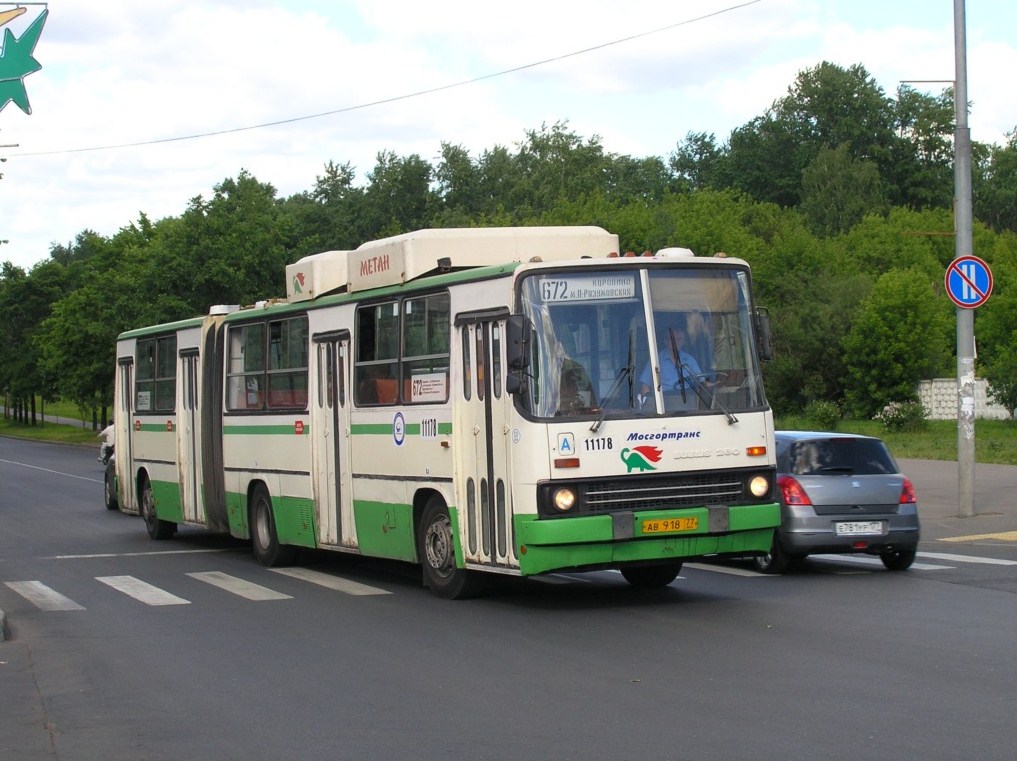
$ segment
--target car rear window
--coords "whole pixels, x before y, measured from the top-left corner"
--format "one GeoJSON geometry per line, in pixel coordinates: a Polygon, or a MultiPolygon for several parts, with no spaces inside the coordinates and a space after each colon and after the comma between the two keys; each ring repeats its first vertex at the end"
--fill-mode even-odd
{"type": "Polygon", "coordinates": [[[897,473],[897,468],[888,450],[882,441],[874,439],[832,438],[800,441],[794,442],[782,453],[778,453],[778,471],[795,475],[831,475],[840,473],[854,475],[871,475],[897,473]]]}

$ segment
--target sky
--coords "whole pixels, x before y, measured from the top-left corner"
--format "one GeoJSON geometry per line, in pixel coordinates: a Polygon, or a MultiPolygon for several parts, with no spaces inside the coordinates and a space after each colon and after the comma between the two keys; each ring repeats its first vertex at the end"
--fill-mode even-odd
{"type": "MultiPolygon", "coordinates": [[[[668,157],[689,132],[714,133],[719,143],[785,94],[799,72],[827,60],[844,67],[860,63],[890,96],[904,80],[923,92],[938,94],[955,79],[955,0],[516,0],[504,4],[475,0],[172,0],[55,0],[46,4],[22,3],[29,11],[6,24],[3,40],[20,39],[32,19],[45,9],[48,14],[33,56],[42,67],[22,79],[31,114],[10,101],[0,112],[0,258],[27,270],[48,257],[52,244],[70,245],[84,229],[110,237],[145,215],[152,221],[182,215],[192,198],[212,196],[215,185],[244,171],[275,187],[280,198],[311,190],[328,161],[354,166],[363,184],[382,150],[437,163],[443,142],[464,147],[475,157],[499,145],[514,149],[530,131],[563,122],[585,141],[597,137],[610,154],[668,157]]],[[[1017,4],[1008,0],[965,0],[967,76],[972,140],[1002,145],[1017,126],[1017,34],[1017,4]]],[[[17,6],[0,0],[0,14],[17,6]]]]}

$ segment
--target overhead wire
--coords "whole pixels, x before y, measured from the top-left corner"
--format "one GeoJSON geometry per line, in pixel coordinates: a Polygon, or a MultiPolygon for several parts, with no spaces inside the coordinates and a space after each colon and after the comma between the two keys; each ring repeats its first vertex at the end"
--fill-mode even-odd
{"type": "Polygon", "coordinates": [[[139,147],[194,140],[279,126],[351,112],[424,96],[457,88],[543,66],[647,37],[728,13],[762,2],[762,0],[747,0],[741,3],[661,27],[567,53],[472,78],[399,95],[317,113],[276,120],[257,124],[191,134],[108,145],[8,154],[8,158],[70,154],[139,147]]]}

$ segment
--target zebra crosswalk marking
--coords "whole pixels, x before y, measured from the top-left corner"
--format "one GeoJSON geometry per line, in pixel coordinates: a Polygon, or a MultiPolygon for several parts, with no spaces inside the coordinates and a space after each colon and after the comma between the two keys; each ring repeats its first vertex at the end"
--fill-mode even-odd
{"type": "Polygon", "coordinates": [[[107,576],[105,577],[95,577],[97,581],[101,582],[143,603],[154,606],[177,605],[190,604],[189,600],[177,596],[132,576],[107,576]]]}
{"type": "Polygon", "coordinates": [[[367,595],[386,595],[391,593],[387,591],[339,577],[300,567],[282,567],[267,569],[273,572],[301,580],[308,581],[325,587],[352,595],[362,596],[367,595]]]}
{"type": "Polygon", "coordinates": [[[39,581],[25,581],[5,582],[6,586],[26,599],[42,611],[59,611],[84,610],[85,608],[77,603],[52,589],[39,581]]]}
{"type": "Polygon", "coordinates": [[[187,573],[188,576],[207,583],[249,600],[256,601],[292,599],[292,596],[279,592],[252,582],[247,581],[222,572],[212,571],[204,572],[187,573]]]}

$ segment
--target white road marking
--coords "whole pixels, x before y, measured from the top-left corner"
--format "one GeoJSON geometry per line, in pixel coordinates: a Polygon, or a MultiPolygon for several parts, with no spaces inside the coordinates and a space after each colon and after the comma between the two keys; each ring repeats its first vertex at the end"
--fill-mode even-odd
{"type": "Polygon", "coordinates": [[[942,553],[918,552],[917,556],[939,560],[966,563],[983,564],[1007,566],[1017,566],[1017,561],[1001,559],[989,558],[954,554],[942,553]]]}
{"type": "MultiPolygon", "coordinates": [[[[871,566],[883,566],[882,561],[877,557],[864,555],[844,554],[817,554],[808,556],[812,559],[837,563],[852,564],[871,566]]],[[[953,566],[936,565],[916,562],[912,564],[910,568],[914,570],[944,570],[953,568],[953,566]]]]}
{"type": "Polygon", "coordinates": [[[743,577],[758,578],[763,577],[768,578],[774,576],[771,574],[765,574],[749,569],[733,566],[719,565],[691,562],[685,562],[682,568],[707,571],[743,577]]]}
{"type": "Polygon", "coordinates": [[[245,580],[217,571],[203,572],[187,573],[188,576],[207,583],[229,592],[253,601],[292,599],[291,596],[245,580]]]}
{"type": "Polygon", "coordinates": [[[201,554],[225,552],[233,551],[227,548],[214,548],[208,549],[168,550],[124,553],[104,553],[50,556],[42,559],[66,560],[69,559],[102,559],[124,557],[137,557],[166,555],[189,554],[201,554]]]}
{"type": "Polygon", "coordinates": [[[29,601],[41,610],[50,611],[84,610],[84,607],[66,597],[38,581],[20,581],[16,582],[5,582],[5,585],[29,601]]]}
{"type": "Polygon", "coordinates": [[[95,483],[102,483],[103,481],[99,479],[80,476],[24,463],[4,459],[0,459],[0,463],[10,464],[54,474],[76,479],[88,481],[95,483]]]}
{"type": "Polygon", "coordinates": [[[271,568],[267,570],[297,579],[310,582],[328,588],[348,594],[361,596],[372,595],[384,595],[391,594],[390,592],[339,577],[300,567],[290,567],[286,568],[271,568]]]}
{"type": "Polygon", "coordinates": [[[190,604],[190,601],[172,594],[136,578],[131,576],[107,576],[105,577],[94,577],[99,581],[123,593],[148,605],[157,606],[190,604]]]}

